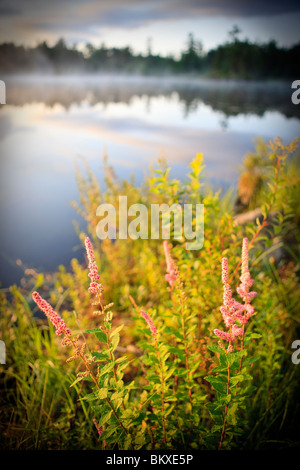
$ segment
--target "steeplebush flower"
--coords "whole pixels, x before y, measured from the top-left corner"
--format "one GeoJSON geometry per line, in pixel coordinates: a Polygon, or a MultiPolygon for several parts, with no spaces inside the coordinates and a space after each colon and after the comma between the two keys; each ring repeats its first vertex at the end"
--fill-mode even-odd
{"type": "Polygon", "coordinates": [[[218,329],[214,329],[214,334],[219,337],[219,338],[228,342],[233,342],[239,337],[243,336],[244,332],[244,327],[254,313],[255,309],[250,303],[253,298],[256,297],[257,293],[250,290],[254,282],[250,275],[248,259],[248,251],[249,249],[248,240],[245,236],[243,240],[242,251],[242,267],[239,287],[237,288],[237,292],[243,300],[243,304],[235,300],[232,295],[232,291],[229,283],[228,266],[227,258],[222,258],[222,272],[223,294],[223,304],[220,308],[225,326],[229,328],[229,332],[225,332],[218,329]]]}
{"type": "Polygon", "coordinates": [[[91,242],[89,238],[87,236],[85,239],[85,245],[88,261],[89,272],[88,276],[89,276],[91,280],[89,289],[88,289],[90,293],[97,294],[97,293],[101,296],[103,293],[103,285],[99,283],[98,282],[100,278],[100,276],[98,272],[98,267],[95,258],[93,247],[91,242]]]}
{"type": "Polygon", "coordinates": [[[240,295],[244,302],[245,323],[247,323],[249,319],[253,314],[255,310],[254,307],[250,305],[251,300],[258,294],[254,291],[250,291],[250,289],[254,283],[255,280],[251,279],[249,268],[248,255],[249,246],[248,248],[248,239],[244,237],[243,241],[242,252],[242,273],[240,279],[241,282],[239,287],[237,289],[238,294],[240,295]]]}
{"type": "Polygon", "coordinates": [[[214,332],[215,335],[219,337],[219,338],[228,342],[232,341],[231,340],[231,336],[230,333],[222,331],[223,330],[215,329],[214,332]]]}
{"type": "Polygon", "coordinates": [[[41,310],[42,310],[53,325],[55,327],[57,335],[61,335],[63,333],[68,336],[72,335],[71,334],[71,330],[69,329],[64,321],[48,302],[43,299],[39,294],[37,291],[33,292],[32,297],[34,301],[41,310]]]}
{"type": "MultiPolygon", "coordinates": [[[[64,336],[62,340],[62,346],[72,346],[74,350],[74,354],[65,361],[68,363],[77,359],[80,358],[84,361],[86,366],[90,364],[95,360],[95,356],[89,356],[84,353],[86,347],[86,343],[80,344],[79,335],[73,337],[70,327],[69,329],[64,321],[48,302],[41,297],[38,292],[32,292],[32,297],[34,301],[37,305],[45,314],[50,321],[56,329],[56,335],[60,336],[64,332],[64,336]]],[[[83,372],[77,373],[77,377],[85,377],[89,375],[90,371],[87,369],[83,372]]]]}
{"type": "Polygon", "coordinates": [[[157,330],[154,324],[152,319],[151,318],[148,313],[147,314],[144,310],[140,310],[140,312],[143,318],[144,318],[148,325],[150,329],[151,333],[153,337],[156,337],[157,333],[157,330]]]}
{"type": "Polygon", "coordinates": [[[167,240],[164,240],[163,244],[165,256],[167,267],[165,277],[165,279],[169,284],[172,289],[174,285],[177,277],[176,272],[176,268],[175,263],[170,253],[170,250],[169,245],[167,240]]]}

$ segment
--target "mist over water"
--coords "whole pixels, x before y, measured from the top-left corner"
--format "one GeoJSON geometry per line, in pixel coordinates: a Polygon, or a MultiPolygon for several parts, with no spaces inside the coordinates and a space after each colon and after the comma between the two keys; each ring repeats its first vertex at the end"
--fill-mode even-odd
{"type": "Polygon", "coordinates": [[[25,266],[45,271],[56,269],[59,264],[68,264],[72,257],[82,255],[72,221],[77,219],[84,229],[84,224],[70,205],[71,200],[79,200],[73,164],[84,158],[96,174],[103,187],[104,181],[102,156],[105,151],[118,177],[128,179],[133,174],[137,184],[141,184],[151,165],[156,166],[157,159],[163,156],[172,168],[172,176],[183,180],[187,173],[189,163],[199,151],[204,154],[206,177],[213,186],[226,188],[236,184],[245,153],[253,150],[255,137],[261,136],[267,141],[279,135],[287,142],[299,135],[300,108],[291,103],[291,84],[287,82],[268,83],[239,81],[184,79],[178,77],[80,76],[36,76],[2,77],[6,84],[6,105],[0,106],[0,152],[1,164],[0,187],[1,244],[0,263],[0,280],[3,286],[19,280],[22,270],[15,262],[20,258],[25,266]]]}
{"type": "Polygon", "coordinates": [[[159,76],[155,77],[134,75],[105,75],[101,74],[85,75],[43,75],[36,74],[8,76],[5,80],[7,87],[8,104],[19,106],[36,102],[41,102],[48,106],[60,104],[66,108],[70,107],[73,103],[79,104],[86,101],[92,106],[98,103],[108,104],[112,102],[118,102],[130,104],[131,98],[146,96],[151,98],[163,95],[169,97],[176,93],[180,102],[184,104],[187,114],[200,104],[204,103],[227,116],[239,114],[253,114],[261,116],[267,111],[278,110],[287,117],[300,117],[300,110],[291,103],[291,83],[287,81],[266,81],[257,82],[241,80],[209,79],[189,78],[177,76],[159,76]]]}

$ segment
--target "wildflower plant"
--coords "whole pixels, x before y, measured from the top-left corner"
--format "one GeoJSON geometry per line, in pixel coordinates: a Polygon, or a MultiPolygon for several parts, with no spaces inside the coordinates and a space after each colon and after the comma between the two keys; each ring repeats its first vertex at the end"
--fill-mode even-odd
{"type": "Polygon", "coordinates": [[[295,144],[284,145],[277,139],[270,144],[269,184],[266,188],[261,218],[242,227],[235,223],[229,198],[224,198],[202,184],[203,159],[200,153],[191,164],[188,182],[182,184],[171,179],[167,169],[161,168],[139,189],[127,182],[117,183],[111,177],[107,179],[108,189],[104,194],[89,170],[87,181],[80,177],[82,214],[88,223],[88,236],[79,234],[86,257],[86,264],[73,260],[69,271],[62,266],[50,282],[46,275],[38,275],[30,285],[30,292],[13,286],[7,294],[0,290],[1,326],[8,353],[3,390],[2,418],[3,443],[14,448],[83,448],[123,450],[154,449],[259,449],[265,446],[290,445],[284,437],[283,430],[290,436],[297,425],[295,410],[300,371],[290,361],[289,346],[299,333],[298,324],[299,254],[295,244],[293,256],[289,263],[271,261],[275,238],[286,234],[292,225],[293,192],[288,190],[288,179],[285,167],[287,157],[295,148],[295,144]],[[183,204],[187,201],[205,204],[205,244],[200,251],[185,250],[186,239],[156,240],[97,240],[95,211],[102,200],[118,206],[118,195],[128,193],[129,203],[154,203],[183,204]],[[37,320],[37,307],[47,316],[37,320]]]}
{"type": "Polygon", "coordinates": [[[151,447],[155,449],[157,445],[168,448],[174,435],[174,430],[170,425],[170,421],[168,417],[174,408],[173,403],[175,399],[171,387],[172,381],[171,377],[174,370],[168,360],[170,353],[167,346],[161,341],[156,328],[149,314],[140,309],[140,313],[146,322],[151,334],[151,340],[147,344],[142,343],[147,354],[143,359],[144,364],[147,369],[146,382],[144,386],[145,396],[150,407],[150,412],[146,413],[144,417],[149,419],[149,427],[151,442],[151,447]],[[157,428],[158,422],[161,425],[157,428]]]}
{"type": "Polygon", "coordinates": [[[73,348],[73,355],[68,358],[67,362],[80,359],[85,369],[77,374],[77,379],[73,382],[72,386],[85,379],[92,384],[92,391],[83,398],[91,404],[91,408],[99,415],[100,419],[93,418],[94,423],[100,437],[108,444],[124,441],[124,448],[131,446],[131,436],[126,428],[130,425],[124,414],[126,410],[125,405],[131,385],[125,387],[123,380],[123,370],[127,366],[126,357],[116,359],[114,353],[119,343],[121,326],[112,330],[112,321],[113,315],[108,306],[103,305],[101,299],[103,288],[102,284],[97,283],[100,279],[92,245],[88,236],[85,240],[86,251],[89,264],[89,276],[91,280],[89,291],[97,297],[96,305],[100,305],[101,309],[94,312],[98,315],[103,316],[103,324],[98,328],[87,330],[86,333],[93,334],[104,347],[101,352],[85,353],[86,343],[80,344],[79,335],[74,336],[61,318],[45,300],[35,291],[32,296],[37,305],[46,315],[56,329],[56,334],[64,333],[62,344],[73,348]],[[105,430],[107,422],[110,422],[109,428],[105,430]]]}
{"type": "MultiPolygon", "coordinates": [[[[237,302],[233,297],[229,281],[228,265],[227,258],[222,259],[223,304],[220,308],[224,323],[228,331],[215,329],[214,333],[220,340],[217,346],[211,344],[208,348],[219,355],[219,363],[205,379],[213,386],[217,393],[217,400],[207,405],[215,424],[212,429],[212,435],[220,433],[219,449],[224,445],[225,435],[228,440],[225,445],[229,443],[235,433],[240,433],[237,425],[239,413],[244,409],[247,395],[253,391],[253,387],[249,386],[252,378],[248,370],[251,360],[243,361],[247,355],[247,351],[244,347],[245,335],[245,326],[256,311],[251,304],[252,299],[258,294],[250,289],[254,282],[250,275],[248,260],[248,239],[244,237],[242,249],[242,270],[240,278],[240,284],[237,291],[244,303],[237,302]]],[[[250,339],[258,338],[262,335],[253,332],[250,339]]]]}

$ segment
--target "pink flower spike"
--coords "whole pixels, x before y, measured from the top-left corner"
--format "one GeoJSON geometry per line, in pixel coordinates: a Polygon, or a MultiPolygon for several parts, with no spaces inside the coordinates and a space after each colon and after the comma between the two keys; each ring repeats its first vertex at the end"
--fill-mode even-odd
{"type": "Polygon", "coordinates": [[[251,304],[251,300],[258,294],[253,291],[249,291],[254,282],[250,275],[248,253],[249,247],[248,240],[245,236],[243,240],[241,262],[242,260],[242,266],[240,280],[240,284],[237,288],[237,292],[243,300],[243,303],[237,302],[233,297],[230,285],[229,283],[228,264],[227,258],[223,257],[222,260],[222,272],[223,294],[223,304],[220,308],[225,325],[231,332],[224,332],[217,329],[213,331],[218,337],[226,341],[235,341],[237,337],[243,336],[244,332],[243,326],[246,325],[250,318],[254,313],[255,309],[251,304]]]}
{"type": "Polygon", "coordinates": [[[165,255],[166,262],[167,266],[167,274],[165,275],[165,279],[169,284],[171,288],[174,286],[176,279],[176,275],[175,264],[171,256],[170,251],[169,245],[167,240],[164,240],[163,244],[165,255]]]}
{"type": "Polygon", "coordinates": [[[215,335],[219,337],[219,338],[224,340],[228,342],[231,341],[231,335],[227,332],[222,331],[218,329],[215,329],[214,332],[215,335]]]}
{"type": "Polygon", "coordinates": [[[88,260],[91,265],[95,260],[95,258],[92,244],[91,243],[89,237],[86,237],[85,240],[85,244],[88,260]]]}
{"type": "Polygon", "coordinates": [[[67,326],[63,320],[59,315],[57,312],[55,312],[51,305],[40,296],[38,292],[34,291],[32,295],[33,300],[44,313],[56,329],[56,334],[58,335],[62,335],[60,334],[65,333],[65,335],[71,335],[71,331],[67,326]]]}
{"type": "Polygon", "coordinates": [[[148,325],[150,329],[152,335],[154,338],[157,334],[157,330],[149,314],[142,310],[140,310],[140,312],[143,318],[144,318],[148,325]]]}
{"type": "Polygon", "coordinates": [[[227,258],[223,257],[222,260],[222,283],[224,284],[228,284],[229,277],[228,272],[228,263],[227,258]]]}
{"type": "Polygon", "coordinates": [[[243,330],[244,329],[239,327],[235,324],[234,324],[231,331],[232,337],[234,338],[238,336],[242,336],[244,332],[243,330]]]}
{"type": "Polygon", "coordinates": [[[89,238],[87,236],[85,239],[85,245],[88,261],[89,272],[88,276],[89,276],[91,280],[89,289],[88,289],[91,293],[95,294],[100,293],[98,294],[102,295],[103,289],[103,285],[97,282],[100,278],[100,276],[98,272],[98,267],[96,263],[95,258],[93,247],[89,238]]]}
{"type": "Polygon", "coordinates": [[[248,256],[248,251],[249,247],[248,244],[248,240],[246,237],[243,239],[242,254],[242,265],[241,274],[240,278],[241,282],[237,290],[238,293],[241,297],[246,305],[250,304],[252,298],[256,297],[257,293],[253,291],[250,293],[250,289],[254,283],[254,279],[251,279],[248,262],[249,261],[248,256]]]}

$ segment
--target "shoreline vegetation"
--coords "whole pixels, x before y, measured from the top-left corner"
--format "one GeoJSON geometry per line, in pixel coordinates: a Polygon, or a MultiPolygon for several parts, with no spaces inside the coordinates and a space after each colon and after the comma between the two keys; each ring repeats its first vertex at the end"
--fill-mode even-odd
{"type": "Polygon", "coordinates": [[[266,43],[253,43],[246,39],[241,41],[238,37],[239,29],[235,27],[229,34],[229,40],[215,48],[204,52],[201,42],[195,39],[193,33],[189,35],[185,49],[176,57],[172,55],[167,56],[154,55],[149,47],[145,54],[137,54],[129,47],[120,48],[108,47],[103,43],[98,47],[88,43],[80,50],[74,46],[68,46],[63,38],[59,39],[56,44],[50,46],[46,41],[31,47],[9,43],[0,43],[0,69],[2,75],[28,74],[39,73],[47,75],[80,74],[96,74],[103,73],[110,74],[139,75],[145,77],[150,75],[167,76],[186,76],[207,78],[257,80],[272,80],[295,79],[300,76],[300,43],[287,47],[279,47],[274,39],[266,43]]]}
{"type": "Polygon", "coordinates": [[[201,153],[192,161],[184,184],[170,177],[170,169],[162,165],[138,188],[132,182],[116,180],[112,168],[107,167],[105,192],[101,189],[96,177],[87,165],[76,174],[80,200],[72,204],[85,221],[87,230],[77,232],[86,261],[72,260],[70,272],[62,265],[50,283],[42,273],[32,277],[31,284],[23,287],[11,286],[8,293],[0,290],[0,326],[7,353],[6,365],[1,365],[0,448],[20,450],[161,450],[271,450],[299,448],[299,365],[292,361],[292,344],[299,336],[299,173],[292,158],[297,151],[298,139],[286,145],[277,137],[268,144],[258,141],[254,152],[246,157],[237,213],[260,207],[261,214],[241,225],[235,224],[233,203],[213,190],[204,191],[203,171],[205,166],[201,153]],[[98,240],[95,231],[97,222],[96,209],[102,201],[118,207],[118,196],[126,192],[130,203],[152,204],[203,203],[205,207],[205,245],[199,252],[185,251],[185,241],[139,240],[98,240]],[[285,249],[283,255],[276,260],[277,247],[285,249]]]}

